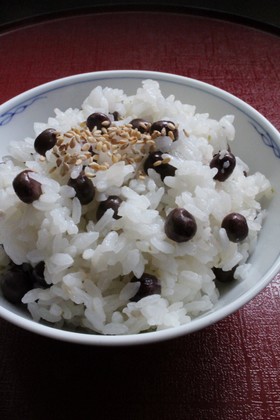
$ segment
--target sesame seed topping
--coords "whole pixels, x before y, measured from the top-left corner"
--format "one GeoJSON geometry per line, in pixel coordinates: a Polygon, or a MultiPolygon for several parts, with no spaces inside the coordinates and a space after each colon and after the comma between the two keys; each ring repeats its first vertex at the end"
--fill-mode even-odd
{"type": "MultiPolygon", "coordinates": [[[[127,164],[137,165],[136,176],[147,177],[144,173],[140,173],[141,169],[141,163],[148,154],[156,150],[156,145],[155,140],[161,133],[156,131],[152,133],[146,132],[141,132],[130,124],[116,125],[112,122],[104,121],[100,130],[95,127],[91,132],[86,124],[82,123],[64,133],[57,133],[57,142],[51,151],[55,158],[50,160],[56,165],[50,169],[50,174],[58,167],[60,175],[64,176],[76,166],[83,165],[84,171],[88,168],[91,178],[98,171],[107,169],[112,165],[118,162],[123,161],[127,164]]],[[[155,162],[154,167],[169,162],[169,157],[160,161],[155,162]]],[[[168,135],[171,137],[173,133],[169,130],[168,135]]],[[[49,157],[45,159],[48,161],[49,157]]]]}

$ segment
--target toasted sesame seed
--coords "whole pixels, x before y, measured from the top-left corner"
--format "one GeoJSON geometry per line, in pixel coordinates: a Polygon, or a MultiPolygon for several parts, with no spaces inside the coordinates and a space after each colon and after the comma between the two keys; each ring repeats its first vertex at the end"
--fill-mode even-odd
{"type": "Polygon", "coordinates": [[[88,142],[92,144],[95,144],[97,142],[95,137],[91,136],[90,135],[87,139],[88,142]]]}
{"type": "Polygon", "coordinates": [[[157,130],[153,131],[153,133],[151,134],[151,138],[154,139],[160,136],[162,134],[158,131],[157,130]]]}
{"type": "Polygon", "coordinates": [[[99,170],[103,170],[103,171],[108,169],[108,166],[104,164],[100,165],[99,166],[99,170]]]}
{"type": "Polygon", "coordinates": [[[92,154],[90,152],[86,152],[84,155],[85,158],[88,159],[92,159],[92,154]]]}
{"type": "Polygon", "coordinates": [[[91,147],[89,143],[85,143],[81,148],[82,151],[88,151],[90,148],[91,147]]]}
{"type": "Polygon", "coordinates": [[[115,132],[119,129],[118,128],[117,126],[110,126],[109,128],[108,126],[108,130],[107,128],[108,133],[115,132]]]}
{"type": "Polygon", "coordinates": [[[162,160],[158,160],[152,164],[154,165],[152,166],[156,167],[161,165],[162,164],[162,160]]]}
{"type": "Polygon", "coordinates": [[[111,147],[111,142],[110,141],[106,139],[104,142],[108,147],[109,150],[111,147]]]}
{"type": "Polygon", "coordinates": [[[56,145],[59,146],[62,144],[64,140],[63,136],[58,136],[60,137],[57,137],[56,145]]]}
{"type": "Polygon", "coordinates": [[[77,143],[75,137],[72,137],[69,144],[71,149],[75,148],[75,147],[77,143]]]}
{"type": "Polygon", "coordinates": [[[76,163],[77,157],[75,156],[70,157],[67,161],[67,162],[69,165],[74,164],[76,163]]]}
{"type": "Polygon", "coordinates": [[[140,124],[138,125],[144,129],[148,128],[148,127],[151,125],[147,123],[142,121],[143,122],[138,123],[140,124]]]}
{"type": "Polygon", "coordinates": [[[124,129],[120,134],[123,138],[128,139],[126,140],[130,139],[130,133],[126,132],[124,129]]]}
{"type": "Polygon", "coordinates": [[[103,150],[102,149],[102,145],[103,146],[102,142],[98,142],[96,146],[96,150],[99,151],[103,150]]]}
{"type": "Polygon", "coordinates": [[[68,131],[69,132],[64,133],[64,137],[68,138],[72,138],[73,136],[73,134],[68,131]]]}
{"type": "Polygon", "coordinates": [[[108,146],[105,144],[103,144],[102,146],[102,150],[105,154],[108,150],[108,146]]]}
{"type": "Polygon", "coordinates": [[[86,176],[89,178],[94,178],[96,175],[95,174],[90,172],[86,172],[86,176]]]}
{"type": "Polygon", "coordinates": [[[117,163],[119,160],[119,158],[115,155],[113,153],[111,160],[112,158],[112,162],[114,163],[117,163]]]}
{"type": "Polygon", "coordinates": [[[176,126],[172,123],[170,121],[167,125],[167,127],[171,130],[175,130],[176,126]]]}
{"type": "Polygon", "coordinates": [[[173,132],[171,131],[169,131],[168,134],[169,138],[173,141],[175,140],[175,137],[173,132]]]}
{"type": "Polygon", "coordinates": [[[97,137],[98,136],[102,135],[102,134],[101,130],[99,130],[95,128],[92,130],[92,135],[97,137]]]}
{"type": "Polygon", "coordinates": [[[80,159],[84,162],[85,161],[89,158],[86,157],[86,155],[80,155],[79,158],[80,159]]]}
{"type": "Polygon", "coordinates": [[[89,132],[89,134],[84,131],[82,131],[80,135],[80,136],[82,140],[87,140],[90,134],[89,132]]]}
{"type": "Polygon", "coordinates": [[[53,173],[56,169],[56,167],[52,167],[51,169],[50,167],[49,174],[53,173]]]}
{"type": "Polygon", "coordinates": [[[92,169],[98,170],[97,169],[99,168],[99,164],[95,162],[92,163],[88,166],[92,169]]]}
{"type": "Polygon", "coordinates": [[[127,139],[119,138],[121,139],[115,138],[114,137],[115,142],[116,140],[119,145],[128,144],[128,143],[127,139]]]}
{"type": "Polygon", "coordinates": [[[60,152],[65,151],[69,146],[68,142],[67,144],[64,143],[60,145],[58,149],[59,151],[60,152]]]}
{"type": "Polygon", "coordinates": [[[61,176],[67,175],[66,174],[68,171],[69,173],[69,168],[70,168],[68,164],[67,163],[63,163],[61,167],[60,168],[60,172],[61,176]]]}

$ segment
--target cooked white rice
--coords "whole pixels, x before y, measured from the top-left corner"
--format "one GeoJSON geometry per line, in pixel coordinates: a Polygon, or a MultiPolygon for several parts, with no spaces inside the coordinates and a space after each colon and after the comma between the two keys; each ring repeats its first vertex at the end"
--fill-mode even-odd
{"type": "MultiPolygon", "coordinates": [[[[164,98],[156,81],[146,80],[133,96],[127,96],[122,90],[96,87],[85,100],[80,109],[55,110],[55,115],[45,123],[34,123],[35,136],[19,142],[11,142],[9,155],[0,166],[0,241],[5,251],[1,250],[1,265],[7,265],[7,256],[16,264],[45,262],[45,280],[51,287],[44,289],[32,289],[22,299],[35,321],[47,321],[58,327],[84,328],[88,331],[104,334],[125,334],[169,328],[187,323],[200,314],[213,308],[219,297],[212,270],[214,266],[227,271],[238,265],[235,275],[238,282],[248,267],[246,262],[255,245],[265,215],[260,205],[260,199],[271,192],[270,182],[260,173],[250,174],[248,166],[238,157],[234,172],[227,181],[218,183],[213,180],[216,170],[209,167],[213,154],[228,147],[233,142],[235,135],[232,115],[223,116],[219,121],[211,119],[208,114],[196,114],[194,106],[183,104],[172,96],[164,98]],[[97,191],[92,203],[82,206],[71,187],[67,186],[68,176],[77,177],[85,162],[69,166],[67,175],[52,169],[56,158],[51,151],[47,152],[45,161],[33,150],[34,138],[45,129],[51,127],[63,133],[81,125],[92,112],[112,113],[117,110],[123,118],[114,125],[121,125],[135,118],[144,118],[151,122],[164,119],[171,120],[178,125],[179,137],[174,143],[167,137],[158,138],[158,147],[171,159],[170,163],[177,169],[174,177],[166,177],[163,182],[155,170],[150,170],[149,176],[139,176],[139,163],[118,161],[104,170],[86,169],[97,191]],[[193,239],[183,244],[168,239],[164,231],[164,224],[167,214],[176,207],[186,208],[197,220],[197,233],[193,239]],[[42,184],[43,195],[31,204],[25,204],[15,195],[12,185],[14,177],[26,167],[34,170],[32,177],[42,184]],[[236,211],[245,216],[249,227],[249,236],[240,243],[230,242],[221,225],[224,215],[236,211]],[[129,301],[139,290],[139,282],[130,282],[133,276],[140,278],[144,272],[153,273],[160,279],[162,293],[148,296],[136,302],[129,301]],[[97,223],[93,217],[97,204],[111,194],[120,196],[123,201],[119,209],[120,220],[113,219],[113,210],[108,210],[97,223]]],[[[100,152],[100,158],[104,163],[110,160],[106,152],[100,152]]],[[[76,144],[73,149],[78,154],[80,146],[76,144]]]]}

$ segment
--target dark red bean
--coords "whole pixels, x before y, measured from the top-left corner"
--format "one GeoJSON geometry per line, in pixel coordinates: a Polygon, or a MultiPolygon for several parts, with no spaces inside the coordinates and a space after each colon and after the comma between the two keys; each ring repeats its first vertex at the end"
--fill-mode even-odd
{"type": "Polygon", "coordinates": [[[148,173],[148,169],[153,169],[161,176],[162,181],[167,176],[174,176],[175,174],[176,168],[171,165],[168,163],[161,164],[157,166],[154,166],[155,163],[163,160],[162,154],[164,154],[160,151],[150,152],[144,163],[144,170],[147,175],[148,173]]]}
{"type": "Polygon", "coordinates": [[[87,118],[86,124],[90,131],[91,131],[95,128],[99,130],[102,130],[102,128],[107,128],[111,125],[111,121],[109,117],[106,114],[97,112],[92,114],[87,118]]]}
{"type": "Polygon", "coordinates": [[[158,133],[158,136],[167,136],[171,137],[174,141],[178,139],[178,130],[175,125],[174,122],[167,120],[161,120],[155,122],[151,125],[150,132],[151,134],[156,133],[158,133]]]}
{"type": "Polygon", "coordinates": [[[45,265],[44,261],[41,261],[33,267],[31,269],[31,276],[34,288],[47,288],[51,286],[45,281],[44,273],[45,265]]]}
{"type": "Polygon", "coordinates": [[[120,216],[118,216],[118,210],[122,201],[120,197],[112,195],[113,196],[110,196],[105,200],[101,202],[100,203],[97,209],[96,215],[96,219],[99,220],[104,214],[108,209],[112,209],[114,211],[113,218],[116,219],[120,219],[120,216]]]}
{"type": "Polygon", "coordinates": [[[37,181],[33,179],[29,176],[32,171],[28,170],[24,170],[15,177],[13,181],[13,187],[16,194],[19,198],[19,199],[25,203],[29,204],[38,199],[42,193],[41,184],[37,181]]]}
{"type": "Polygon", "coordinates": [[[229,178],[229,177],[232,173],[236,165],[236,161],[235,157],[231,152],[227,151],[223,151],[214,155],[213,158],[210,163],[210,168],[216,168],[219,170],[218,171],[214,177],[215,180],[222,182],[229,178]]]}
{"type": "Polygon", "coordinates": [[[248,227],[246,219],[244,216],[238,213],[230,213],[224,218],[222,222],[221,227],[225,229],[228,237],[231,242],[237,243],[245,239],[248,235],[249,230],[248,227]]]}
{"type": "Polygon", "coordinates": [[[113,115],[114,121],[118,121],[121,120],[121,116],[118,111],[115,111],[110,114],[113,115]]]}
{"type": "Polygon", "coordinates": [[[161,292],[161,285],[157,277],[153,275],[147,273],[143,273],[143,274],[139,279],[135,277],[132,278],[131,282],[135,282],[140,281],[140,286],[135,296],[129,300],[133,302],[137,302],[141,299],[147,296],[149,296],[155,294],[160,294],[161,292]]]}
{"type": "Polygon", "coordinates": [[[34,147],[35,151],[41,155],[45,156],[46,152],[54,147],[57,141],[56,132],[56,130],[52,128],[48,128],[39,134],[36,138],[34,142],[34,147]]]}
{"type": "Polygon", "coordinates": [[[151,124],[147,121],[141,118],[136,118],[132,120],[131,119],[130,123],[134,129],[138,129],[142,134],[147,133],[148,133],[151,126],[151,124]]]}
{"type": "Polygon", "coordinates": [[[188,241],[192,239],[196,233],[197,227],[196,221],[192,214],[189,213],[186,209],[182,208],[176,208],[169,213],[165,222],[165,232],[168,238],[174,241],[179,243],[188,241]]]}
{"type": "Polygon", "coordinates": [[[85,205],[90,203],[93,199],[95,195],[95,188],[92,182],[85,174],[81,173],[78,177],[74,179],[70,178],[68,182],[68,185],[75,189],[76,197],[77,197],[82,205],[85,205]]]}
{"type": "Polygon", "coordinates": [[[212,268],[213,272],[214,273],[216,278],[214,279],[216,280],[223,283],[229,283],[235,280],[234,278],[234,274],[237,267],[238,266],[236,266],[231,269],[232,270],[225,271],[220,268],[214,267],[212,268]]]}
{"type": "Polygon", "coordinates": [[[16,269],[11,269],[4,274],[1,279],[1,286],[4,297],[10,302],[14,304],[19,304],[26,293],[33,288],[32,280],[28,272],[23,270],[20,267],[16,269]]]}

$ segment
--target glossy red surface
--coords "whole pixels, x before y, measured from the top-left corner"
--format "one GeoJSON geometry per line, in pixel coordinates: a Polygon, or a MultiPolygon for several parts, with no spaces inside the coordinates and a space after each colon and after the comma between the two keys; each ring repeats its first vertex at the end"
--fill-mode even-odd
{"type": "MultiPolygon", "coordinates": [[[[163,343],[131,348],[94,348],[53,341],[22,330],[0,319],[0,419],[48,419],[81,418],[112,419],[221,419],[278,420],[280,416],[280,278],[279,274],[260,294],[242,309],[216,324],[201,331],[182,338],[163,343]]],[[[114,12],[75,16],[44,22],[11,30],[0,35],[0,103],[22,92],[45,82],[72,74],[100,70],[123,69],[139,69],[169,72],[202,80],[229,91],[252,105],[280,130],[280,40],[277,36],[252,28],[216,19],[161,12],[114,12]]]]}

